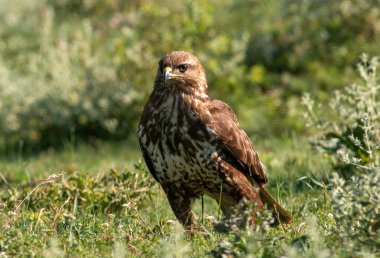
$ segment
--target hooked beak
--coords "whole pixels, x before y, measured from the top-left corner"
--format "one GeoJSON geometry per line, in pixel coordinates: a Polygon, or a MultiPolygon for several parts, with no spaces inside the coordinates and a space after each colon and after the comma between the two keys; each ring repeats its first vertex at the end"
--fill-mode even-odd
{"type": "Polygon", "coordinates": [[[171,67],[166,67],[163,69],[163,73],[162,75],[164,79],[165,82],[170,79],[180,77],[184,77],[183,75],[175,73],[173,73],[173,71],[171,67]]]}
{"type": "Polygon", "coordinates": [[[168,67],[165,67],[163,70],[163,77],[165,82],[169,79],[173,77],[172,74],[172,68],[168,67]]]}

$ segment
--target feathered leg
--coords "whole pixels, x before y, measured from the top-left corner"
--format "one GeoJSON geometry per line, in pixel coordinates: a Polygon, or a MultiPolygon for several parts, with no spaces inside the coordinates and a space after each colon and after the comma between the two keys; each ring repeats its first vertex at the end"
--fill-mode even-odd
{"type": "Polygon", "coordinates": [[[194,225],[194,215],[192,211],[192,207],[195,199],[187,197],[185,194],[181,194],[181,190],[170,187],[170,188],[165,190],[168,200],[173,211],[175,215],[181,224],[188,230],[192,230],[192,229],[194,225]]]}

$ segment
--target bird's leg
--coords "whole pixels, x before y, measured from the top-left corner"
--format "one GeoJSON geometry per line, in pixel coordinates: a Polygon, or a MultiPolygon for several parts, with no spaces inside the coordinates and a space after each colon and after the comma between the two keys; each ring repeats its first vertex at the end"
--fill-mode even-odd
{"type": "Polygon", "coordinates": [[[245,176],[238,177],[234,176],[232,181],[224,181],[219,193],[214,193],[210,196],[215,199],[223,212],[224,215],[230,208],[234,206],[244,199],[255,202],[258,208],[263,208],[263,204],[260,198],[258,190],[249,183],[245,176]]]}
{"type": "Polygon", "coordinates": [[[185,228],[185,229],[190,231],[193,229],[194,223],[194,215],[192,211],[192,205],[194,201],[193,199],[185,196],[186,195],[180,194],[180,191],[170,189],[167,193],[167,197],[168,199],[172,209],[175,215],[179,221],[185,228]]]}

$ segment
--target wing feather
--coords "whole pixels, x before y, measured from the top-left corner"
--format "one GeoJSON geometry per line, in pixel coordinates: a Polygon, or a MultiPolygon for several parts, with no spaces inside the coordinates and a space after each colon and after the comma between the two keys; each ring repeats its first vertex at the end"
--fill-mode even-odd
{"type": "Polygon", "coordinates": [[[140,144],[141,152],[142,150],[143,157],[148,168],[148,169],[156,181],[158,181],[157,173],[156,172],[154,168],[153,164],[147,151],[142,145],[143,144],[140,144]]]}
{"type": "Polygon", "coordinates": [[[208,105],[208,109],[212,116],[211,123],[207,125],[213,130],[219,139],[226,158],[226,161],[235,167],[246,175],[248,179],[253,180],[261,185],[266,184],[268,181],[263,165],[248,136],[240,126],[234,113],[230,107],[222,101],[216,100],[211,100],[208,105]]]}

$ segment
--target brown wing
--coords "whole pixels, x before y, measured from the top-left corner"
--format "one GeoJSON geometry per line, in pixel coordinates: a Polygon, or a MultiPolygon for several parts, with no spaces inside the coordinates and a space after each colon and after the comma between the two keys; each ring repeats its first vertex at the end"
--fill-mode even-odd
{"type": "Polygon", "coordinates": [[[261,185],[266,184],[268,180],[265,173],[265,170],[248,136],[240,126],[234,113],[228,105],[221,101],[217,100],[213,100],[208,103],[208,108],[212,116],[212,121],[210,126],[220,140],[226,161],[235,167],[246,175],[248,179],[253,180],[261,185]]]}
{"type": "Polygon", "coordinates": [[[155,179],[157,182],[158,180],[157,174],[155,170],[152,162],[148,154],[148,153],[141,143],[140,141],[140,146],[143,156],[143,157],[148,168],[148,169],[152,175],[155,179]]]}

